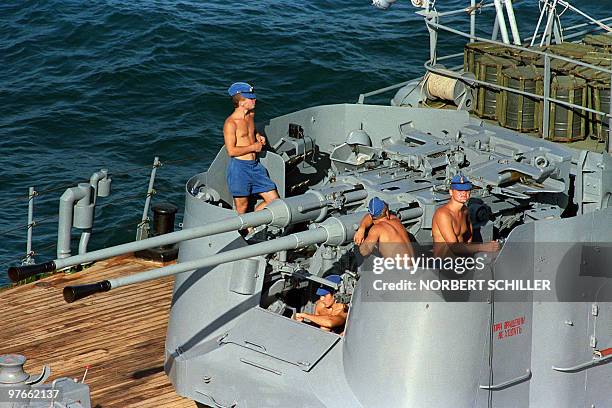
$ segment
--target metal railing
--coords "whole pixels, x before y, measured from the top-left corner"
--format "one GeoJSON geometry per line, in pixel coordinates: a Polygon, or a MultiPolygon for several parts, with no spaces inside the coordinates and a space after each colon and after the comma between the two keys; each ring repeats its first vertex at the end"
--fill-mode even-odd
{"type": "MultiPolygon", "coordinates": [[[[23,265],[35,264],[35,256],[45,250],[49,250],[57,244],[54,242],[34,250],[33,243],[34,229],[42,225],[57,220],[58,216],[57,214],[36,219],[34,210],[35,202],[41,195],[59,191],[64,191],[68,188],[73,187],[75,183],[53,186],[39,191],[33,186],[28,188],[28,195],[16,197],[5,202],[12,204],[27,201],[28,209],[27,224],[17,225],[0,232],[0,238],[5,238],[19,231],[25,230],[26,234],[26,242],[25,257],[6,261],[1,266],[9,266],[19,262],[23,265]]],[[[118,204],[127,200],[131,200],[139,198],[145,198],[145,200],[142,216],[136,226],[137,232],[137,239],[146,238],[149,227],[150,220],[148,214],[152,198],[157,192],[155,188],[156,170],[164,165],[178,164],[184,162],[199,160],[198,157],[186,158],[162,163],[158,157],[155,157],[152,165],[140,166],[110,173],[111,176],[129,175],[136,171],[140,170],[151,169],[148,186],[146,194],[142,193],[119,197],[96,207],[99,209],[118,204]]],[[[128,223],[120,227],[127,227],[135,224],[135,220],[128,223]]],[[[117,225],[112,229],[119,229],[117,225]]]]}
{"type": "MultiPolygon", "coordinates": [[[[543,96],[536,94],[477,79],[470,79],[470,86],[477,84],[526,96],[534,99],[544,101],[542,138],[546,138],[549,132],[550,107],[552,103],[598,115],[607,119],[609,126],[608,135],[606,139],[606,151],[612,154],[612,103],[609,112],[604,112],[581,105],[576,104],[550,97],[550,89],[552,80],[551,69],[551,60],[555,59],[591,69],[595,71],[610,75],[612,85],[612,69],[605,68],[567,57],[514,44],[497,41],[495,27],[491,39],[475,36],[476,27],[475,10],[493,6],[490,4],[477,6],[474,0],[471,0],[471,8],[455,10],[440,13],[434,10],[422,11],[417,13],[425,17],[426,25],[430,34],[430,58],[424,65],[425,69],[429,72],[463,81],[466,81],[459,71],[463,65],[456,67],[452,70],[436,68],[436,62],[461,57],[464,53],[456,53],[438,57],[437,40],[437,34],[439,30],[445,31],[465,38],[471,42],[478,41],[506,47],[520,51],[541,55],[544,60],[543,96]],[[439,23],[440,17],[457,15],[470,14],[470,34],[439,23]]],[[[573,38],[588,33],[598,31],[603,22],[612,20],[612,16],[601,20],[592,20],[566,28],[564,32],[568,32],[589,26],[591,28],[565,36],[565,38],[573,38]]],[[[363,104],[367,97],[378,95],[405,86],[415,80],[403,82],[365,93],[359,95],[358,104],[363,104]]],[[[526,39],[531,40],[538,34],[526,39]]]]}
{"type": "Polygon", "coordinates": [[[439,14],[431,11],[426,18],[426,24],[430,32],[431,40],[434,50],[431,54],[432,58],[424,64],[427,71],[454,78],[458,80],[462,79],[460,74],[438,69],[435,66],[437,58],[437,31],[442,30],[472,40],[494,44],[521,51],[543,56],[544,62],[543,95],[536,94],[502,86],[495,83],[475,79],[471,82],[492,88],[519,94],[543,101],[544,108],[543,113],[543,125],[542,138],[546,138],[549,133],[550,103],[554,103],[559,105],[592,113],[607,118],[610,130],[606,139],[606,151],[612,154],[612,144],[610,135],[612,131],[612,103],[609,112],[604,112],[550,97],[550,89],[552,80],[551,69],[551,60],[555,59],[592,69],[596,71],[610,75],[612,85],[612,70],[580,61],[571,58],[513,44],[504,43],[491,39],[474,36],[439,23],[439,14]]]}

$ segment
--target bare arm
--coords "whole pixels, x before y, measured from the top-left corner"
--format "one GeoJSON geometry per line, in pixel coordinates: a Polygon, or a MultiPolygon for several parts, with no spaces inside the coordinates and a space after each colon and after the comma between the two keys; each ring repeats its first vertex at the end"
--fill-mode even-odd
{"type": "Polygon", "coordinates": [[[365,233],[367,229],[371,227],[373,223],[372,218],[370,214],[366,214],[362,219],[360,223],[359,227],[355,234],[354,239],[354,243],[358,245],[361,245],[365,237],[365,233]]]}
{"type": "Polygon", "coordinates": [[[366,238],[359,246],[359,250],[362,256],[366,256],[370,255],[373,251],[380,238],[381,229],[375,226],[370,229],[366,238]]]}
{"type": "Polygon", "coordinates": [[[317,302],[315,306],[315,314],[301,313],[296,313],[296,320],[301,321],[307,319],[316,324],[320,326],[324,329],[330,329],[344,325],[347,317],[346,306],[342,304],[343,308],[337,311],[332,314],[322,314],[321,311],[325,311],[325,308],[317,302]]]}
{"type": "Polygon", "coordinates": [[[472,243],[473,237],[473,228],[470,219],[469,213],[467,211],[466,213],[466,221],[469,231],[469,238],[467,242],[470,243],[472,243]]]}
{"type": "Polygon", "coordinates": [[[346,322],[346,318],[339,315],[334,316],[328,315],[321,316],[304,313],[298,313],[295,318],[299,321],[307,319],[323,328],[330,329],[341,326],[346,322]]]}
{"type": "Polygon", "coordinates": [[[236,146],[236,125],[229,120],[225,122],[223,131],[224,135],[224,141],[227,152],[230,157],[234,157],[241,156],[246,154],[255,152],[256,153],[261,151],[262,145],[259,141],[247,146],[236,146]]]}

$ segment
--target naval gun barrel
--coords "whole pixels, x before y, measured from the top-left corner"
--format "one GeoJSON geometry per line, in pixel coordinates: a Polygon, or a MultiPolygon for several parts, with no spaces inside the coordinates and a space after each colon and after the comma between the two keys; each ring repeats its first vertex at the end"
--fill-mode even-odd
{"type": "Polygon", "coordinates": [[[65,258],[60,258],[39,264],[9,267],[8,272],[9,278],[14,282],[26,279],[37,274],[51,272],[69,267],[155,247],[170,245],[183,241],[267,224],[272,226],[285,227],[291,224],[309,221],[322,221],[326,216],[329,205],[348,204],[367,199],[367,191],[360,185],[342,184],[318,190],[311,190],[301,195],[273,201],[260,211],[232,216],[206,225],[182,230],[154,237],[119,245],[65,258]]]}
{"type": "Polygon", "coordinates": [[[331,217],[325,220],[319,227],[309,230],[288,235],[284,237],[223,252],[204,258],[176,264],[119,278],[101,281],[91,284],[72,286],[66,286],[63,290],[63,295],[66,302],[71,303],[90,295],[111,290],[119,287],[151,280],[173,275],[198,269],[286,250],[296,249],[322,243],[330,245],[340,245],[352,239],[365,212],[361,212],[337,217],[331,217]]]}

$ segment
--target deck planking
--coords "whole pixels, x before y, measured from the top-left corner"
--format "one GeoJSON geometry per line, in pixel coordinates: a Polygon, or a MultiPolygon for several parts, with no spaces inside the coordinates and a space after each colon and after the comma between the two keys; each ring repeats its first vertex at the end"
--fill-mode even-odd
{"type": "Polygon", "coordinates": [[[120,288],[69,304],[62,299],[62,288],[67,285],[89,283],[134,273],[162,266],[162,264],[127,255],[98,262],[89,268],[74,274],[59,273],[32,283],[0,291],[0,309],[2,313],[2,324],[0,328],[0,354],[16,353],[25,355],[28,359],[24,369],[31,374],[39,374],[44,364],[51,366],[52,374],[47,382],[60,377],[82,378],[86,366],[90,366],[86,381],[91,391],[92,407],[104,408],[149,407],[195,408],[195,403],[176,394],[163,370],[165,336],[171,299],[173,278],[169,277],[120,288]]]}

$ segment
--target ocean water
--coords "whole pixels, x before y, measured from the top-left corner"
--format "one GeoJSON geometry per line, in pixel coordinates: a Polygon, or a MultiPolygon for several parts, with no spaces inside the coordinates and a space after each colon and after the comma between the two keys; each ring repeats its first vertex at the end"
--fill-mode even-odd
{"type": "MultiPolygon", "coordinates": [[[[27,187],[34,186],[39,195],[34,198],[36,225],[33,229],[33,248],[37,262],[55,258],[58,200],[65,188],[74,186],[101,168],[108,168],[113,180],[113,194],[99,200],[90,250],[133,240],[142,211],[153,157],[158,156],[164,164],[157,173],[155,202],[170,201],[182,208],[184,183],[191,175],[205,170],[222,144],[222,122],[232,109],[225,90],[234,80],[254,83],[259,97],[256,121],[265,123],[269,118],[314,105],[355,102],[359,94],[423,75],[423,63],[428,55],[428,36],[423,22],[408,1],[401,1],[385,12],[374,8],[366,1],[291,1],[263,0],[255,2],[136,0],[131,2],[107,1],[35,1],[5,0],[0,6],[0,285],[7,282],[4,272],[9,265],[19,264],[26,251],[27,187]]],[[[523,38],[537,20],[537,1],[524,1],[515,6],[523,38]]],[[[612,0],[576,4],[596,17],[603,17],[612,0]]],[[[445,51],[460,50],[463,40],[446,35],[440,39],[445,51]]],[[[439,0],[438,7],[442,10],[464,6],[469,2],[439,0]]],[[[562,18],[564,25],[582,21],[568,11],[562,18]]],[[[460,16],[442,22],[466,26],[468,19],[460,16]]],[[[486,30],[490,30],[490,15],[482,15],[486,30]]],[[[74,229],[73,251],[78,247],[78,233],[74,229]]],[[[386,102],[392,97],[390,93],[374,102],[386,102]]]]}

